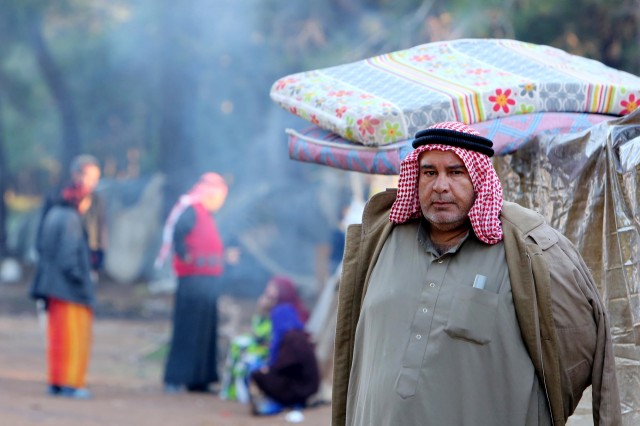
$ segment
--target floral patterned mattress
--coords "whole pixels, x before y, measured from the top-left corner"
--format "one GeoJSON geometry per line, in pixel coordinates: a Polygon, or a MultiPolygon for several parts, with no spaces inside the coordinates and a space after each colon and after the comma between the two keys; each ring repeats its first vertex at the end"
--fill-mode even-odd
{"type": "Polygon", "coordinates": [[[570,54],[552,47],[502,39],[461,39],[452,41],[430,43],[348,64],[289,75],[277,80],[271,88],[271,97],[278,104],[292,113],[349,141],[370,146],[381,146],[408,140],[419,130],[439,121],[454,120],[472,124],[514,115],[541,112],[580,112],[615,115],[624,115],[636,109],[640,103],[640,77],[608,67],[599,62],[570,54]]]}

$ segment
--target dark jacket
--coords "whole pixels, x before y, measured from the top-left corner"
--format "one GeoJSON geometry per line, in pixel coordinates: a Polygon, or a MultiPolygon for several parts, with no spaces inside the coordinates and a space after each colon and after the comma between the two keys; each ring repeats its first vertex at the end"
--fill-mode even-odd
{"type": "Polygon", "coordinates": [[[49,208],[42,222],[37,243],[39,258],[35,277],[30,292],[30,297],[38,299],[46,299],[51,297],[70,302],[91,306],[94,302],[94,284],[91,277],[90,254],[86,236],[81,217],[75,208],[63,203],[59,203],[49,208]]]}
{"type": "MultiPolygon", "coordinates": [[[[512,203],[505,202],[501,218],[504,234],[504,243],[514,303],[520,329],[540,382],[546,392],[554,425],[564,425],[568,417],[573,413],[584,390],[591,384],[593,397],[593,417],[595,425],[621,425],[621,414],[610,328],[604,306],[588,269],[574,246],[558,232],[545,223],[541,215],[512,203]]],[[[388,190],[373,197],[366,206],[361,225],[353,225],[348,228],[339,295],[335,348],[332,417],[332,425],[337,426],[345,423],[347,397],[349,390],[349,377],[354,349],[354,337],[362,302],[365,296],[370,275],[385,242],[394,227],[388,219],[390,210],[396,196],[396,190],[388,190]]]]}
{"type": "MultiPolygon", "coordinates": [[[[92,269],[97,271],[102,269],[107,240],[106,217],[106,208],[104,199],[95,192],[89,195],[91,199],[91,205],[87,211],[81,216],[83,226],[86,233],[90,252],[90,257],[92,269]]],[[[42,207],[40,220],[37,232],[36,243],[36,248],[40,253],[41,249],[39,245],[41,240],[42,228],[46,216],[51,207],[65,202],[62,199],[62,188],[54,188],[45,198],[42,207]]]]}
{"type": "Polygon", "coordinates": [[[282,337],[277,356],[271,364],[268,372],[256,371],[252,374],[252,378],[263,392],[271,398],[284,405],[304,405],[308,397],[316,393],[319,387],[319,374],[313,346],[306,332],[299,330],[290,330],[282,337]]]}

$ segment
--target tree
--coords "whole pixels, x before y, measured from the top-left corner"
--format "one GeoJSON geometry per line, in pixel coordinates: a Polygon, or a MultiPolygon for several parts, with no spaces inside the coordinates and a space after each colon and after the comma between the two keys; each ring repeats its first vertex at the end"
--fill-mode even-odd
{"type": "MultiPolygon", "coordinates": [[[[9,175],[7,171],[7,162],[5,158],[5,138],[2,117],[2,107],[3,101],[0,96],[0,260],[7,254],[7,231],[6,227],[7,217],[7,207],[4,199],[4,195],[7,190],[7,184],[9,175]]],[[[0,90],[3,86],[1,83],[3,79],[0,78],[0,90]]]]}
{"type": "Polygon", "coordinates": [[[74,105],[74,101],[62,70],[57,63],[43,34],[43,15],[47,12],[46,5],[39,2],[28,1],[19,5],[23,21],[23,33],[28,44],[32,48],[43,78],[58,109],[62,134],[62,149],[60,155],[63,169],[67,170],[73,157],[81,152],[81,144],[77,116],[74,105]]]}
{"type": "Polygon", "coordinates": [[[81,153],[81,144],[76,113],[72,96],[60,67],[58,66],[42,33],[42,18],[38,10],[32,10],[28,26],[29,38],[44,79],[48,86],[51,94],[58,108],[63,136],[62,150],[61,154],[63,169],[67,171],[73,157],[81,153]]]}
{"type": "Polygon", "coordinates": [[[159,22],[162,30],[160,38],[161,52],[160,64],[161,70],[159,124],[159,149],[158,166],[168,179],[165,189],[165,212],[167,212],[180,193],[184,191],[189,183],[194,182],[198,172],[194,167],[195,162],[194,151],[194,135],[193,128],[189,126],[189,116],[194,114],[194,103],[197,98],[198,84],[198,75],[194,72],[193,67],[187,66],[193,59],[190,54],[197,39],[198,26],[194,23],[196,10],[192,7],[185,7],[170,0],[165,0],[160,10],[159,22]]]}

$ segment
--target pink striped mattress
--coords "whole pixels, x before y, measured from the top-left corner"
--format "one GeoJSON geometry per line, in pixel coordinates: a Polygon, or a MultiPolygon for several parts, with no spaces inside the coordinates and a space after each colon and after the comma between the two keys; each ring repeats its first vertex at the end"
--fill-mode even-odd
{"type": "MultiPolygon", "coordinates": [[[[300,161],[320,164],[341,169],[372,174],[394,175],[399,173],[401,160],[412,150],[409,139],[381,146],[367,146],[349,141],[334,133],[316,126],[299,131],[288,129],[288,148],[290,158],[300,161]]],[[[547,135],[582,132],[601,122],[616,118],[609,115],[582,113],[555,113],[534,113],[494,119],[471,125],[484,136],[492,140],[497,155],[503,155],[512,152],[535,136],[543,134],[547,135]]]]}

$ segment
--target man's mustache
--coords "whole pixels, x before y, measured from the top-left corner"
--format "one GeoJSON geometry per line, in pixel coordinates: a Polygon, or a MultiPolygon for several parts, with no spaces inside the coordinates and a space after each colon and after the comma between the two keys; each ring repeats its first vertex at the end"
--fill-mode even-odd
{"type": "Polygon", "coordinates": [[[432,197],[430,200],[431,203],[453,203],[456,201],[452,198],[448,197],[432,197]]]}

